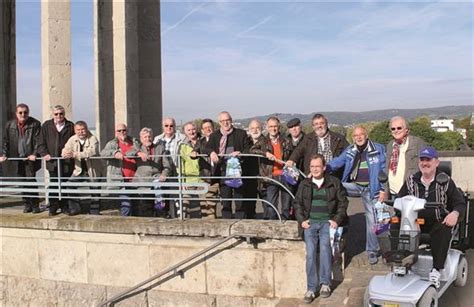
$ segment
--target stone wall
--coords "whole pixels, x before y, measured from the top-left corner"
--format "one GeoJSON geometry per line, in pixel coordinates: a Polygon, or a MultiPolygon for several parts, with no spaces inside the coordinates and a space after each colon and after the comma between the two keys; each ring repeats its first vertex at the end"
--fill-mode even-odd
{"type": "Polygon", "coordinates": [[[474,182],[473,178],[474,170],[474,150],[469,151],[460,151],[444,152],[440,152],[440,160],[445,161],[451,161],[452,165],[452,178],[456,183],[458,187],[473,194],[474,192],[474,182]]]}
{"type": "Polygon", "coordinates": [[[257,234],[262,238],[260,243],[249,244],[244,240],[232,240],[184,268],[182,276],[178,273],[167,275],[152,287],[122,302],[126,304],[149,305],[211,305],[216,306],[237,305],[272,305],[300,297],[305,292],[304,243],[298,240],[295,222],[280,223],[267,221],[230,221],[220,220],[210,221],[192,220],[184,221],[138,218],[124,218],[109,216],[49,217],[42,216],[3,214],[0,224],[2,252],[0,301],[5,305],[95,305],[119,292],[144,280],[233,233],[257,234]]]}

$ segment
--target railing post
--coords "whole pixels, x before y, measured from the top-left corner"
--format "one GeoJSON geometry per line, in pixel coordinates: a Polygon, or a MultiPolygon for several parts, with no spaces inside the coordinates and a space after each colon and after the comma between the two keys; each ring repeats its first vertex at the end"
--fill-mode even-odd
{"type": "Polygon", "coordinates": [[[178,153],[177,157],[178,159],[177,161],[179,166],[178,171],[179,192],[179,200],[180,216],[180,220],[182,221],[184,220],[183,203],[183,195],[182,191],[183,187],[182,182],[183,184],[182,174],[182,170],[181,157],[179,153],[178,153]]]}
{"type": "Polygon", "coordinates": [[[58,185],[58,199],[60,202],[61,198],[61,194],[62,196],[61,189],[61,158],[57,157],[57,167],[58,185]]]}

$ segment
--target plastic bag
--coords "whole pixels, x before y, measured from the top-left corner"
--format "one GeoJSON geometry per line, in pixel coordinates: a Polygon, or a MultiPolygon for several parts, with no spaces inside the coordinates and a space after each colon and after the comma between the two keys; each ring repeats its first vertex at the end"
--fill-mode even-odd
{"type": "Polygon", "coordinates": [[[388,206],[384,203],[378,201],[375,205],[376,217],[376,222],[374,227],[374,231],[376,235],[377,235],[381,234],[390,229],[390,222],[391,216],[390,207],[388,206]]]}
{"type": "Polygon", "coordinates": [[[298,183],[299,175],[299,173],[295,166],[289,167],[285,166],[284,168],[283,166],[282,174],[281,176],[285,182],[289,184],[294,186],[295,185],[298,183]]]}
{"type": "Polygon", "coordinates": [[[240,177],[242,176],[242,170],[240,162],[238,158],[236,157],[231,157],[227,160],[226,167],[226,177],[229,177],[223,181],[228,186],[232,188],[238,188],[243,185],[243,181],[240,177]]]}

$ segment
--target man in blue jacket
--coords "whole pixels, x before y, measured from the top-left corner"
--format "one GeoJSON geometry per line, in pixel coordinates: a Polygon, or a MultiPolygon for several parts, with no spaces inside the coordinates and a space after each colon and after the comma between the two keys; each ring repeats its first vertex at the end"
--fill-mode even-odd
{"type": "Polygon", "coordinates": [[[376,264],[378,261],[379,246],[375,230],[375,222],[376,214],[374,205],[378,201],[383,201],[385,194],[384,188],[378,179],[379,172],[385,169],[385,165],[386,155],[384,146],[369,140],[367,131],[364,127],[358,126],[353,131],[352,136],[354,144],[348,146],[342,154],[328,163],[328,170],[332,172],[344,167],[342,182],[350,197],[362,197],[365,210],[366,226],[366,249],[368,256],[369,264],[376,264]]]}

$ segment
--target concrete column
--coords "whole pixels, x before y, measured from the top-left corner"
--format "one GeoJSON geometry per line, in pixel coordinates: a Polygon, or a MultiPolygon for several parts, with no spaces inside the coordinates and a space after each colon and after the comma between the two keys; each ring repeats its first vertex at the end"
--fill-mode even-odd
{"type": "Polygon", "coordinates": [[[160,0],[135,0],[123,1],[95,0],[95,36],[96,58],[96,77],[97,127],[102,143],[113,137],[115,123],[122,122],[127,123],[130,135],[138,135],[139,130],[146,126],[152,128],[156,134],[160,131],[162,112],[160,20],[160,0]]]}
{"type": "Polygon", "coordinates": [[[0,3],[0,83],[0,139],[3,143],[3,138],[4,128],[8,120],[12,119],[15,111],[16,101],[16,55],[15,22],[15,0],[2,0],[0,3]]]}
{"type": "Polygon", "coordinates": [[[70,0],[42,0],[41,5],[41,26],[42,70],[42,87],[43,109],[43,120],[51,118],[51,108],[56,105],[60,104],[65,108],[67,118],[72,119],[72,94],[71,71],[71,34],[70,27],[71,23],[70,12],[70,0]]]}

